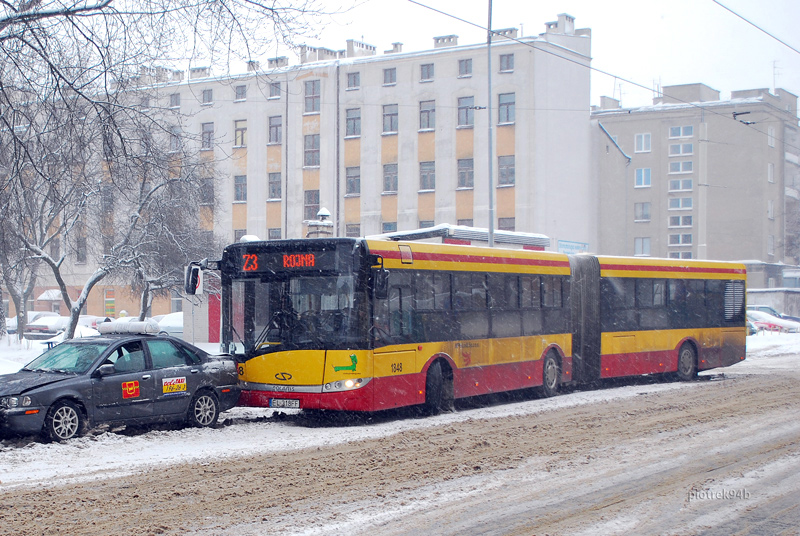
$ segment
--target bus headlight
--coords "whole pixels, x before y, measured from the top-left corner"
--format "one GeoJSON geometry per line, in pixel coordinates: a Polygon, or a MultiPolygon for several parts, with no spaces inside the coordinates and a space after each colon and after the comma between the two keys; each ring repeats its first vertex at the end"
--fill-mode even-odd
{"type": "Polygon", "coordinates": [[[349,379],[326,383],[324,386],[323,392],[338,392],[358,389],[366,385],[372,378],[359,378],[357,379],[349,379]]]}

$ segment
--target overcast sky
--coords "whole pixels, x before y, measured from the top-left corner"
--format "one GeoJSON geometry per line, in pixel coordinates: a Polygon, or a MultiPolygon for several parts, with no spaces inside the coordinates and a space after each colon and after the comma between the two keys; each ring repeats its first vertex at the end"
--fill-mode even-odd
{"type": "MultiPolygon", "coordinates": [[[[596,72],[592,73],[592,104],[598,104],[601,94],[621,98],[623,106],[647,105],[653,101],[653,87],[700,82],[720,91],[723,98],[729,98],[731,90],[781,87],[800,95],[800,55],[710,0],[608,0],[493,0],[493,29],[518,27],[526,37],[544,33],[545,22],[554,21],[561,12],[575,16],[576,28],[592,28],[592,67],[644,86],[648,89],[596,72]]],[[[323,28],[318,41],[308,40],[307,44],[338,50],[345,48],[347,39],[357,39],[376,46],[379,54],[391,48],[392,42],[402,42],[404,53],[433,48],[433,37],[454,34],[459,35],[459,44],[485,43],[485,31],[406,0],[354,0],[360,4],[350,11],[337,16],[323,28]]],[[[718,0],[724,5],[800,51],[800,0],[718,0]]],[[[418,0],[423,4],[485,27],[488,13],[488,0],[418,0]]]]}

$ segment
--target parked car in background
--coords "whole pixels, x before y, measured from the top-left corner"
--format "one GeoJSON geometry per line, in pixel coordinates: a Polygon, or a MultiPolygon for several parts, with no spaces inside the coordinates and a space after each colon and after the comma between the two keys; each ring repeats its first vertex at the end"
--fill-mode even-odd
{"type": "Polygon", "coordinates": [[[41,434],[50,440],[61,441],[76,437],[90,428],[106,423],[135,425],[168,421],[185,422],[192,426],[207,427],[216,424],[220,412],[228,410],[236,404],[240,393],[236,364],[232,356],[211,356],[202,350],[173,337],[157,334],[159,327],[155,322],[107,323],[99,324],[100,337],[67,340],[48,350],[14,374],[0,375],[0,430],[18,434],[41,434]]]}
{"type": "Polygon", "coordinates": [[[786,332],[795,333],[800,332],[800,322],[796,322],[777,317],[762,311],[751,310],[747,310],[746,313],[747,320],[751,321],[755,326],[759,330],[786,332]]]}
{"type": "MultiPolygon", "coordinates": [[[[27,311],[27,325],[45,316],[59,316],[58,313],[53,312],[49,311],[27,311]]],[[[6,322],[7,334],[14,334],[17,332],[18,320],[18,316],[13,316],[15,317],[7,318],[6,322]]]]}
{"type": "Polygon", "coordinates": [[[773,308],[769,306],[759,305],[748,305],[747,310],[761,311],[780,318],[797,322],[800,322],[800,317],[793,316],[779,313],[773,308]]]}
{"type": "Polygon", "coordinates": [[[24,338],[30,340],[43,340],[50,339],[66,329],[71,318],[67,316],[44,316],[27,325],[23,334],[24,338]]]}
{"type": "Polygon", "coordinates": [[[169,334],[175,337],[182,338],[183,336],[183,312],[174,312],[176,313],[165,314],[158,322],[160,330],[169,334]]]}

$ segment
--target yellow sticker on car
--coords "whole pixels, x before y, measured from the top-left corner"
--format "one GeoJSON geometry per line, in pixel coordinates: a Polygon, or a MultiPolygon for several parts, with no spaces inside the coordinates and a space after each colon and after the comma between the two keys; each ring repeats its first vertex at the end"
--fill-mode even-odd
{"type": "Polygon", "coordinates": [[[176,377],[174,378],[162,378],[162,390],[163,394],[167,395],[172,394],[178,394],[187,390],[186,377],[176,377]]]}

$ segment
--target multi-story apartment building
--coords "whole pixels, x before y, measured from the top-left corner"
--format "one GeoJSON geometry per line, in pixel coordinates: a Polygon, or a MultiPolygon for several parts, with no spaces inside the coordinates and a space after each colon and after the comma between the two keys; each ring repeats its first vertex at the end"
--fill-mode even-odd
{"type": "Polygon", "coordinates": [[[458,46],[456,36],[436,37],[431,51],[404,53],[400,44],[380,56],[372,46],[349,40],[345,51],[304,48],[300,65],[288,66],[284,58],[270,62],[270,69],[226,78],[207,77],[205,71],[191,72],[188,80],[158,88],[162,100],[178,103],[183,134],[197,139],[214,156],[219,177],[214,194],[217,202],[213,231],[232,241],[247,233],[268,239],[304,237],[321,207],[330,211],[335,236],[361,236],[447,223],[489,227],[489,140],[491,134],[493,189],[496,205],[495,228],[547,234],[554,238],[595,245],[589,155],[590,131],[587,120],[589,93],[590,31],[574,29],[574,18],[560,14],[558,21],[547,25],[547,32],[536,37],[518,37],[516,29],[502,30],[491,46],[491,97],[488,93],[487,44],[458,46]]]}
{"type": "Polygon", "coordinates": [[[601,188],[598,225],[602,230],[597,250],[605,254],[729,260],[752,260],[796,264],[800,255],[798,217],[800,213],[800,139],[798,135],[797,96],[779,88],[773,95],[768,89],[733,91],[729,100],[720,100],[720,92],[701,84],[663,87],[663,97],[656,98],[652,106],[620,109],[618,100],[604,98],[601,106],[593,111],[592,118],[613,140],[614,150],[624,156],[625,164],[601,167],[598,178],[601,188]]]}

